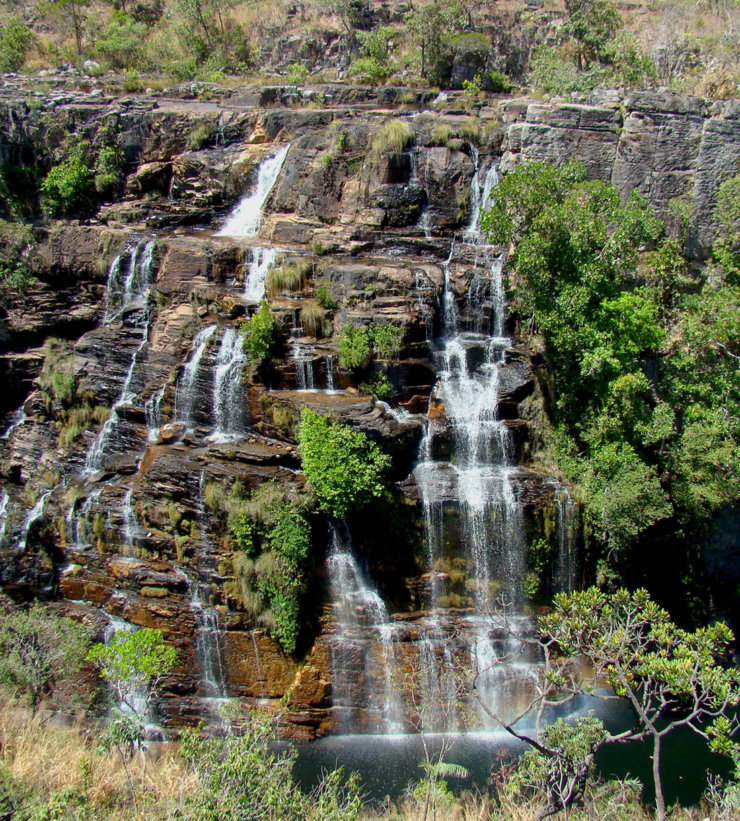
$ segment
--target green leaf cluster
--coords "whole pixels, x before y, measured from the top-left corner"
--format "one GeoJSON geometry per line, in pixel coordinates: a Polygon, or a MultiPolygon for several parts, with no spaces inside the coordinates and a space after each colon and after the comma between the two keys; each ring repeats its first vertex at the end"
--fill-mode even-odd
{"type": "Polygon", "coordinates": [[[400,352],[403,341],[404,329],[390,324],[381,324],[372,323],[366,327],[347,324],[339,331],[338,340],[339,359],[341,367],[349,371],[360,371],[368,367],[375,358],[382,360],[388,360],[396,358],[400,352]]]}
{"type": "Polygon", "coordinates": [[[319,507],[333,517],[344,518],[351,510],[363,506],[384,493],[383,475],[390,466],[390,457],[382,452],[378,446],[362,433],[353,431],[347,426],[325,417],[309,408],[303,408],[299,430],[299,450],[304,471],[316,494],[319,507]]]}
{"type": "Polygon", "coordinates": [[[20,18],[13,18],[4,25],[0,38],[0,72],[16,72],[22,67],[27,53],[33,43],[34,35],[27,25],[20,18]]]}
{"type": "Polygon", "coordinates": [[[94,184],[94,176],[87,163],[81,146],[77,145],[72,146],[63,160],[52,167],[47,175],[41,183],[42,208],[53,217],[69,216],[75,211],[89,206],[91,194],[94,184]]]}
{"type": "Polygon", "coordinates": [[[43,697],[62,681],[74,679],[83,663],[91,640],[89,630],[73,620],[55,615],[39,604],[34,604],[27,610],[0,612],[0,683],[6,690],[25,697],[35,709],[43,697]]]}
{"type": "Polygon", "coordinates": [[[295,782],[292,773],[297,750],[292,746],[276,746],[277,732],[272,715],[253,712],[246,721],[239,717],[240,731],[222,738],[206,737],[196,731],[185,731],[182,741],[182,755],[188,767],[196,776],[199,788],[186,795],[184,815],[192,821],[219,821],[226,818],[235,820],[262,819],[266,821],[357,821],[362,805],[358,778],[354,776],[345,777],[341,769],[325,773],[318,787],[309,794],[304,793],[295,782]]]}
{"type": "Polygon", "coordinates": [[[255,314],[242,325],[244,339],[243,343],[245,351],[253,362],[259,362],[268,358],[277,339],[277,330],[274,318],[268,302],[264,300],[255,314]]]}
{"type": "Polygon", "coordinates": [[[243,486],[238,481],[233,487],[226,502],[229,532],[243,552],[234,561],[242,603],[254,617],[258,617],[278,640],[287,653],[295,652],[300,630],[300,611],[308,575],[312,541],[310,523],[304,506],[288,498],[282,488],[276,483],[265,483],[250,494],[245,493],[243,486]]]}
{"type": "MultiPolygon", "coordinates": [[[[584,167],[574,162],[561,167],[538,163],[522,166],[504,178],[492,195],[492,206],[482,222],[493,241],[513,245],[509,260],[511,305],[543,343],[549,379],[543,382],[555,431],[552,441],[559,467],[584,489],[588,524],[599,543],[622,550],[636,542],[650,525],[675,516],[695,529],[740,496],[740,466],[737,449],[740,390],[737,361],[740,351],[740,305],[731,274],[709,277],[698,294],[676,243],[662,238],[662,226],[645,202],[635,193],[623,204],[613,186],[585,179],[584,167]]],[[[724,189],[722,225],[740,224],[740,200],[724,189]]]]}

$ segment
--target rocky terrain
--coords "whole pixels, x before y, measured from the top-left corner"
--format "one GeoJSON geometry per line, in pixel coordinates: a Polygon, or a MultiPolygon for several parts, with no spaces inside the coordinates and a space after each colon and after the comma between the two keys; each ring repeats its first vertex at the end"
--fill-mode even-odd
{"type": "MultiPolygon", "coordinates": [[[[497,97],[468,109],[462,95],[333,85],[221,89],[216,100],[187,99],[183,89],[117,97],[68,89],[41,90],[14,80],[0,88],[0,157],[5,163],[48,165],[51,153],[70,133],[92,143],[112,127],[125,157],[126,178],[120,196],[87,218],[36,226],[29,287],[5,296],[0,327],[3,378],[2,505],[0,585],[13,598],[49,597],[103,631],[111,615],[136,625],[158,627],[178,651],[178,666],[167,678],[157,708],[164,727],[180,727],[214,711],[213,699],[228,696],[276,706],[286,697],[285,734],[307,740],[339,726],[333,699],[331,638],[338,630],[325,560],[331,546],[326,520],[313,521],[315,561],[298,652],[287,656],[265,627],[248,616],[234,591],[233,546],[205,496],[209,483],[231,487],[237,478],[249,491],[271,480],[305,495],[295,436],[298,413],[306,405],[361,430],[391,453],[394,521],[359,517],[349,523],[356,549],[399,626],[402,666],[413,669],[414,622],[427,616],[430,577],[450,569],[427,566],[423,495],[414,470],[426,425],[435,427],[434,447],[442,455],[451,448],[433,348],[442,328],[446,292],[469,323],[482,304],[470,297],[490,267],[490,251],[469,237],[486,172],[506,173],[523,161],[581,159],[592,178],[612,182],[625,198],[636,188],[671,225],[674,201],[684,201],[690,212],[686,253],[699,266],[712,245],[717,187],[740,162],[740,104],[649,92],[601,92],[585,105],[497,97]],[[387,404],[368,394],[339,366],[338,333],[346,325],[372,323],[403,329],[401,353],[373,366],[393,387],[387,404]],[[273,287],[266,295],[280,330],[280,346],[268,365],[255,370],[240,352],[239,324],[258,307],[250,290],[267,262],[302,272],[290,287],[273,287]],[[231,208],[258,185],[261,163],[288,147],[254,236],[237,238],[217,234],[231,208]],[[72,376],[78,402],[94,409],[74,432],[44,371],[49,369],[72,376]],[[398,152],[382,141],[389,123],[401,122],[408,132],[398,152]],[[320,289],[329,296],[317,326],[303,322],[320,289]]],[[[528,538],[564,539],[557,481],[534,470],[530,460],[538,434],[538,358],[510,322],[499,373],[498,415],[515,446],[514,491],[528,538]]],[[[449,601],[449,619],[463,618],[467,604],[449,601]]],[[[441,492],[437,500],[453,518],[456,499],[441,492]]]]}

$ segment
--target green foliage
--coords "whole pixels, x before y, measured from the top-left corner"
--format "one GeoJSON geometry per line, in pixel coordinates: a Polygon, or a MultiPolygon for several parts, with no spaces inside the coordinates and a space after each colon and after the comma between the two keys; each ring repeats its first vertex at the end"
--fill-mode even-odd
{"type": "Polygon", "coordinates": [[[338,344],[339,360],[341,367],[349,371],[356,371],[364,369],[370,364],[372,357],[372,338],[368,328],[351,325],[345,325],[338,335],[338,344]]]}
{"type": "Polygon", "coordinates": [[[100,149],[96,158],[93,172],[94,176],[93,181],[95,189],[99,194],[104,195],[114,194],[120,186],[123,178],[123,172],[124,156],[122,151],[117,145],[104,145],[100,149]]]}
{"type": "Polygon", "coordinates": [[[293,781],[292,764],[296,755],[295,747],[274,745],[277,735],[273,719],[269,714],[252,713],[239,734],[230,734],[223,738],[205,737],[193,730],[183,733],[182,756],[196,776],[199,786],[186,797],[184,811],[190,821],[215,821],[226,818],[242,821],[259,818],[268,821],[357,821],[362,804],[358,779],[353,776],[345,779],[341,769],[325,774],[321,783],[311,794],[304,794],[293,781]]]}
{"type": "Polygon", "coordinates": [[[717,217],[719,228],[717,239],[714,246],[715,258],[725,271],[728,281],[735,285],[740,285],[740,172],[733,177],[724,181],[719,188],[717,196],[717,217]]]}
{"type": "Polygon", "coordinates": [[[386,401],[391,399],[395,393],[395,389],[385,373],[381,372],[374,372],[368,379],[360,383],[359,388],[361,392],[375,395],[381,400],[386,401]]]}
{"type": "Polygon", "coordinates": [[[329,289],[325,285],[321,285],[316,289],[315,298],[317,303],[323,308],[328,311],[332,311],[336,309],[338,305],[337,301],[333,298],[329,289]]]}
{"type": "Polygon", "coordinates": [[[82,148],[78,145],[73,145],[63,160],[52,168],[41,183],[42,205],[45,211],[52,216],[58,217],[71,215],[75,212],[88,206],[90,202],[90,197],[94,182],[94,176],[86,162],[82,148]]]}
{"type": "Polygon", "coordinates": [[[378,359],[387,360],[396,358],[400,352],[404,334],[403,328],[389,324],[382,325],[373,323],[370,327],[370,333],[374,354],[378,359]]]}
{"type": "Polygon", "coordinates": [[[26,54],[33,42],[34,36],[28,26],[20,18],[13,18],[7,21],[0,35],[0,72],[16,72],[23,66],[26,54]]]}
{"type": "Polygon", "coordinates": [[[278,483],[264,483],[250,495],[245,493],[242,484],[238,482],[233,486],[225,505],[228,511],[229,533],[245,554],[235,557],[234,568],[238,579],[240,596],[243,606],[254,616],[259,617],[288,653],[294,653],[299,638],[301,602],[305,590],[311,547],[311,527],[303,507],[288,498],[278,483]]]}
{"type": "Polygon", "coordinates": [[[503,72],[495,70],[493,70],[488,73],[488,88],[494,93],[508,93],[513,89],[514,85],[509,76],[503,72]]]}
{"type": "Polygon", "coordinates": [[[302,290],[305,284],[306,278],[310,273],[311,269],[310,262],[305,261],[300,263],[288,263],[271,268],[268,272],[265,281],[265,290],[268,295],[272,296],[284,291],[293,292],[302,290]]]}
{"type": "Polygon", "coordinates": [[[91,640],[89,632],[84,626],[70,619],[57,616],[39,604],[34,604],[27,611],[0,612],[0,686],[26,698],[34,709],[55,684],[74,679],[83,663],[91,640]]]}
{"type": "Polygon", "coordinates": [[[316,492],[320,508],[336,518],[343,518],[353,509],[364,505],[383,494],[384,488],[382,477],[390,465],[390,458],[362,433],[353,431],[347,426],[329,419],[308,408],[303,408],[299,430],[299,451],[306,476],[316,492]]]}
{"type": "Polygon", "coordinates": [[[377,84],[383,83],[394,72],[390,60],[390,46],[396,37],[396,33],[392,28],[380,27],[367,32],[361,31],[357,33],[357,38],[360,48],[360,57],[354,60],[349,71],[350,75],[356,77],[362,82],[377,84]]]}
{"type": "Polygon", "coordinates": [[[18,222],[0,221],[0,303],[4,297],[2,292],[17,291],[23,291],[35,281],[28,269],[27,259],[34,245],[33,235],[30,226],[18,222]]]}
{"type": "Polygon", "coordinates": [[[287,68],[287,78],[290,83],[297,84],[303,84],[309,76],[309,69],[302,63],[292,63],[287,68]]]}
{"type": "Polygon", "coordinates": [[[609,57],[608,47],[612,39],[623,23],[611,0],[566,0],[566,9],[568,13],[568,20],[566,24],[566,31],[577,43],[575,58],[579,69],[587,69],[592,61],[607,62],[609,57]]]}
{"type": "Polygon", "coordinates": [[[258,362],[268,358],[277,339],[277,330],[273,314],[266,299],[255,314],[241,326],[244,337],[244,348],[250,358],[254,362],[258,362]]]}
{"type": "Polygon", "coordinates": [[[119,9],[115,9],[108,23],[95,41],[95,55],[111,68],[120,70],[140,66],[143,58],[144,42],[148,29],[144,23],[138,22],[130,15],[119,9]]]}
{"type": "Polygon", "coordinates": [[[421,60],[419,74],[432,85],[444,86],[448,79],[452,63],[454,35],[462,31],[465,24],[465,18],[462,10],[457,3],[444,3],[439,0],[432,0],[406,12],[405,21],[413,42],[419,47],[421,60]]]}
{"type": "Polygon", "coordinates": [[[137,716],[137,704],[130,694],[144,690],[149,692],[157,683],[177,662],[177,654],[174,648],[165,644],[161,631],[157,629],[143,628],[134,632],[126,633],[116,633],[109,644],[96,644],[89,651],[87,659],[99,668],[101,677],[109,683],[116,693],[120,702],[124,702],[131,710],[137,716]]]}
{"type": "Polygon", "coordinates": [[[341,330],[338,336],[338,345],[340,365],[345,369],[351,371],[360,371],[368,367],[374,357],[383,360],[388,360],[396,358],[400,352],[404,335],[404,329],[390,324],[381,325],[373,323],[367,327],[345,325],[341,330]]]}

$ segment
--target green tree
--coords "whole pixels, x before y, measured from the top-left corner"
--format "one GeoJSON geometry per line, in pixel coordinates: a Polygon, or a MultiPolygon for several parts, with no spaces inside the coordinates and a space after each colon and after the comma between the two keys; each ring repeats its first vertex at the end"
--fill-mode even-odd
{"type": "Polygon", "coordinates": [[[465,22],[465,15],[457,3],[444,3],[439,0],[433,0],[413,9],[406,14],[405,21],[413,42],[418,46],[421,56],[420,72],[422,77],[434,85],[444,85],[447,80],[452,60],[451,38],[462,30],[465,22]]]}
{"type": "Polygon", "coordinates": [[[268,821],[356,821],[362,804],[357,777],[353,776],[345,779],[340,769],[326,774],[312,794],[303,794],[292,778],[292,766],[297,751],[291,746],[276,748],[275,741],[277,736],[274,718],[267,713],[252,712],[246,721],[239,721],[240,732],[221,738],[206,737],[196,731],[187,731],[183,734],[182,755],[188,767],[196,776],[199,788],[185,796],[185,816],[192,821],[214,821],[227,818],[234,821],[251,821],[256,818],[268,821]]]}
{"type": "Polygon", "coordinates": [[[252,361],[256,363],[268,358],[275,343],[277,331],[275,321],[268,302],[264,300],[255,314],[241,326],[244,334],[244,348],[252,361]]]}
{"type": "Polygon", "coordinates": [[[83,56],[84,35],[87,27],[87,15],[86,11],[90,4],[90,0],[43,0],[41,7],[43,11],[50,12],[60,20],[65,27],[69,27],[74,35],[78,58],[83,56]]]}
{"type": "MultiPolygon", "coordinates": [[[[643,589],[632,593],[622,589],[610,596],[593,587],[581,592],[556,595],[552,612],[538,620],[540,636],[536,643],[544,659],[528,703],[511,721],[497,716],[486,703],[482,705],[508,732],[533,748],[520,764],[521,783],[535,783],[545,801],[536,818],[544,818],[566,809],[583,795],[595,753],[604,744],[649,740],[653,749],[653,773],[658,819],[666,819],[661,777],[662,739],[679,727],[687,727],[705,738],[713,751],[730,755],[738,753],[733,738],[738,723],[734,711],[740,701],[740,673],[728,662],[727,649],[734,636],[723,622],[692,632],[676,627],[667,612],[654,603],[643,589]],[[599,720],[589,716],[570,723],[561,719],[549,726],[545,725],[546,710],[565,705],[577,696],[594,694],[606,682],[613,690],[612,698],[625,699],[633,712],[634,724],[620,733],[608,733],[599,720]],[[534,720],[534,732],[523,729],[525,718],[534,720]]],[[[531,642],[520,638],[524,647],[531,642]]]]}
{"type": "Polygon", "coordinates": [[[68,151],[64,159],[52,167],[47,175],[41,183],[42,205],[45,211],[54,217],[67,216],[89,204],[94,184],[94,176],[86,160],[83,149],[79,144],[75,144],[68,151]]]}
{"type": "Polygon", "coordinates": [[[90,649],[87,658],[99,668],[101,677],[109,683],[116,695],[117,701],[124,704],[140,722],[143,718],[141,713],[142,707],[136,696],[143,694],[147,703],[150,699],[153,691],[163,676],[167,674],[177,661],[176,650],[165,643],[160,629],[143,628],[134,632],[116,633],[109,644],[98,643],[90,649]]]}
{"type": "Polygon", "coordinates": [[[580,70],[587,70],[592,61],[609,62],[612,55],[608,47],[622,24],[622,20],[611,0],[566,0],[566,9],[569,15],[565,30],[573,37],[577,44],[575,55],[577,66],[580,70]]]}
{"type": "Polygon", "coordinates": [[[24,63],[26,54],[33,42],[34,35],[27,25],[20,18],[14,18],[7,22],[0,36],[0,72],[14,72],[19,70],[24,63]]]}
{"type": "Polygon", "coordinates": [[[316,492],[320,508],[336,518],[343,518],[353,509],[367,504],[374,498],[381,496],[384,490],[383,475],[390,466],[390,457],[383,453],[378,446],[362,433],[353,431],[348,426],[334,421],[308,408],[303,408],[299,429],[299,451],[306,476],[316,492]]]}
{"type": "Polygon", "coordinates": [[[73,620],[55,615],[39,604],[34,604],[27,610],[18,610],[0,613],[0,684],[11,691],[25,696],[35,710],[43,697],[51,691],[55,684],[74,677],[84,662],[91,639],[88,629],[73,620]]]}

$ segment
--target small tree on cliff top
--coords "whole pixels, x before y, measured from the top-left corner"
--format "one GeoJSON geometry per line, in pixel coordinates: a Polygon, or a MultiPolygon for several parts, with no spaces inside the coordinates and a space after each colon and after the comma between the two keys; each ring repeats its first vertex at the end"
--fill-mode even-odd
{"type": "Polygon", "coordinates": [[[507,721],[487,710],[508,732],[533,748],[523,761],[525,784],[534,782],[546,801],[537,818],[545,818],[566,808],[582,796],[596,751],[605,743],[621,743],[638,740],[653,740],[653,773],[658,819],[665,819],[665,803],[661,783],[660,760],[662,739],[675,729],[685,725],[708,740],[712,751],[728,754],[737,752],[733,738],[738,722],[727,713],[740,702],[740,672],[721,663],[733,634],[723,622],[691,633],[674,625],[666,611],[653,602],[643,589],[632,594],[623,589],[610,596],[593,587],[585,591],[555,596],[553,612],[539,620],[540,636],[538,643],[545,658],[541,676],[534,686],[529,703],[514,719],[507,721]],[[627,699],[635,717],[634,726],[620,733],[608,733],[597,718],[582,718],[571,724],[560,720],[545,728],[546,711],[571,700],[578,695],[595,695],[598,684],[607,681],[616,697],[627,699]],[[525,716],[535,716],[534,733],[520,732],[517,726],[525,716]],[[585,676],[578,659],[585,661],[588,672],[585,676]]]}

